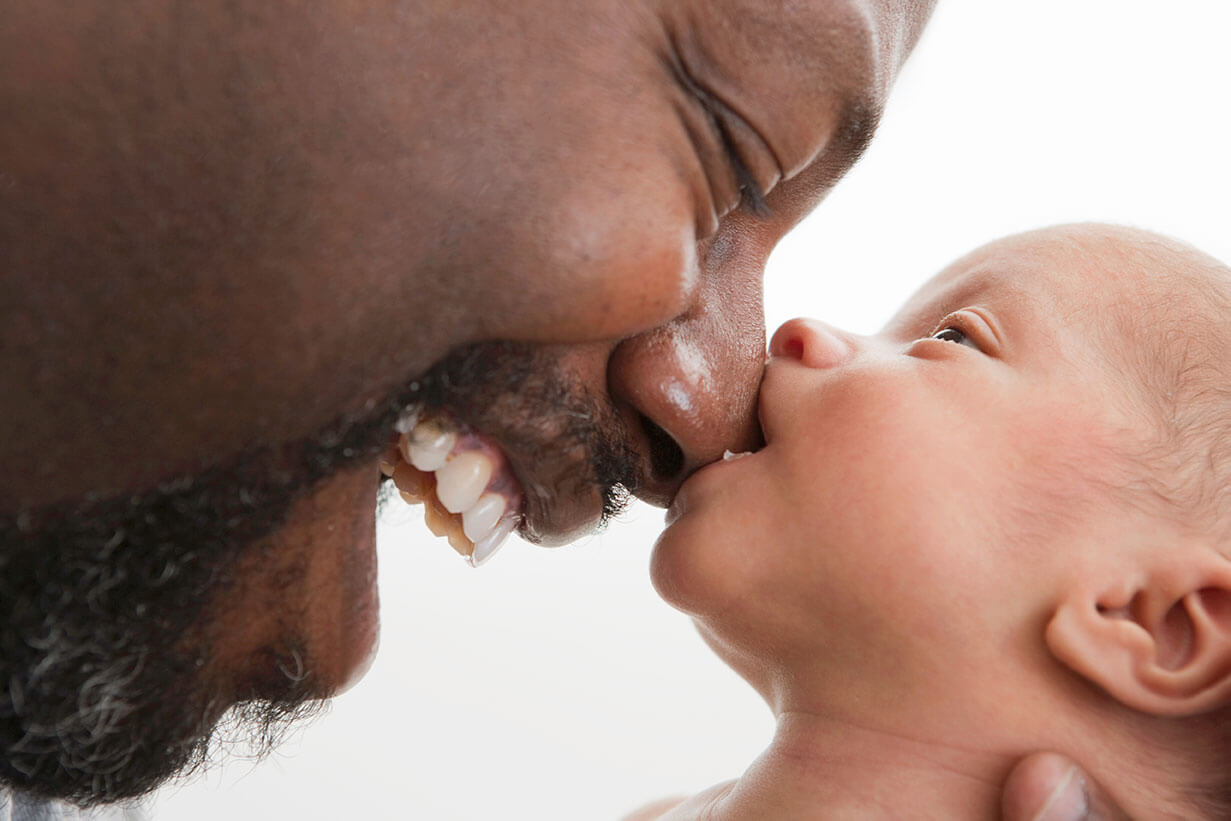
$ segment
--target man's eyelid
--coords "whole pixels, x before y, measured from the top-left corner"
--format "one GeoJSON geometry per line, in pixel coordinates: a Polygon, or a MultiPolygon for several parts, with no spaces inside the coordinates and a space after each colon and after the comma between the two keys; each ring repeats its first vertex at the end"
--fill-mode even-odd
{"type": "Polygon", "coordinates": [[[710,128],[710,132],[723,156],[734,179],[738,198],[731,208],[744,207],[753,217],[764,220],[773,216],[767,201],[768,189],[763,190],[752,172],[727,120],[732,119],[738,122],[768,149],[764,139],[739,112],[707,88],[693,73],[684,57],[679,45],[673,39],[669,61],[674,77],[688,96],[699,106],[710,128]]]}

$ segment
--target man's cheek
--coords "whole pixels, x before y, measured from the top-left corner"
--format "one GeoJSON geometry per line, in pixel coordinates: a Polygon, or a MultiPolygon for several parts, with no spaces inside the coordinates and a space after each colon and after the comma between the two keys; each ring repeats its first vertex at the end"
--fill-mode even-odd
{"type": "Polygon", "coordinates": [[[492,248],[492,262],[504,269],[493,278],[499,283],[486,324],[488,337],[536,342],[617,341],[663,324],[686,312],[695,298],[699,280],[694,211],[678,184],[655,186],[654,181],[627,181],[624,188],[613,191],[615,180],[603,181],[566,192],[556,204],[539,204],[535,211],[539,227],[529,244],[523,236],[516,253],[501,260],[501,248],[492,248]]]}

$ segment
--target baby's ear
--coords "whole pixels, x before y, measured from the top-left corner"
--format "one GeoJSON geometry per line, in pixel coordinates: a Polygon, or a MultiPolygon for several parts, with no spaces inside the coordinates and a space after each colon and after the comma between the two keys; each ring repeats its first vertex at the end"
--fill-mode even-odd
{"type": "Polygon", "coordinates": [[[1057,608],[1046,630],[1046,642],[1055,657],[1127,706],[1154,715],[1177,717],[1202,713],[1231,703],[1231,563],[1210,547],[1188,545],[1158,559],[1153,567],[1126,567],[1120,576],[1073,591],[1057,608]]]}

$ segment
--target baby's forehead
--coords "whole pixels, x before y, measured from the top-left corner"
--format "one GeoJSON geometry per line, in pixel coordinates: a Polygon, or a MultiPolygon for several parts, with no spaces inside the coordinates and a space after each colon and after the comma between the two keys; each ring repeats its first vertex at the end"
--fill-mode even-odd
{"type": "Polygon", "coordinates": [[[907,303],[886,330],[918,330],[956,309],[981,304],[1010,320],[1024,321],[1041,330],[1062,326],[1068,334],[1090,331],[1105,337],[1111,329],[1128,339],[1109,339],[1114,345],[1132,341],[1168,315],[1182,317],[1192,312],[1194,304],[1208,302],[1208,288],[1227,286],[1226,267],[1192,248],[1154,234],[1118,226],[1074,225],[1035,231],[994,241],[964,256],[925,284],[907,303]],[[1115,315],[1115,322],[1107,323],[1107,316],[1115,315]]]}
{"type": "Polygon", "coordinates": [[[962,257],[928,280],[910,297],[884,329],[886,333],[910,339],[929,333],[947,314],[965,307],[985,307],[1000,316],[1029,320],[1048,312],[1065,284],[1062,278],[1053,277],[1055,263],[1040,258],[1038,247],[1000,241],[980,248],[962,257]]]}
{"type": "Polygon", "coordinates": [[[1192,344],[1221,347],[1231,341],[1231,325],[1228,321],[1228,300],[1231,296],[1231,271],[1219,261],[1190,246],[1164,236],[1120,226],[1082,225],[1051,229],[1036,240],[1041,259],[1053,263],[1040,282],[1070,317],[1079,312],[1089,315],[1090,324],[1111,345],[1131,347],[1147,341],[1152,350],[1172,356],[1192,344]]]}

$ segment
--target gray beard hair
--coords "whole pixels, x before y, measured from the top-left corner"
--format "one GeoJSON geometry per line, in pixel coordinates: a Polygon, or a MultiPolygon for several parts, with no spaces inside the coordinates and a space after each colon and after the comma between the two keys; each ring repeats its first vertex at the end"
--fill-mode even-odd
{"type": "Polygon", "coordinates": [[[32,796],[89,806],[141,796],[178,772],[194,773],[219,750],[246,743],[256,757],[268,753],[292,722],[321,711],[323,703],[292,612],[285,615],[287,637],[249,661],[263,679],[245,682],[250,691],[224,694],[237,704],[229,709],[207,676],[211,649],[207,641],[211,608],[225,605],[240,559],[283,523],[292,505],[323,478],[354,463],[375,462],[407,400],[400,396],[362,418],[343,420],[315,437],[278,448],[249,451],[224,465],[138,495],[65,503],[0,518],[0,784],[32,796]]]}
{"type": "Polygon", "coordinates": [[[241,556],[284,522],[291,505],[325,477],[355,464],[376,462],[397,420],[412,405],[443,407],[481,428],[499,429],[523,449],[580,447],[591,456],[584,481],[601,489],[607,516],[620,508],[635,482],[635,460],[614,410],[590,397],[535,346],[498,343],[460,348],[406,388],[304,441],[244,452],[229,463],[137,495],[66,503],[0,517],[0,784],[31,795],[89,806],[141,796],[177,773],[195,773],[217,753],[243,744],[258,758],[273,748],[292,723],[323,710],[303,642],[294,636],[298,613],[285,614],[288,638],[252,662],[267,674],[226,711],[205,677],[210,651],[206,637],[211,607],[225,601],[241,556]]]}
{"type": "MultiPolygon", "coordinates": [[[[36,528],[0,520],[0,781],[27,794],[88,806],[142,795],[178,772],[193,772],[237,738],[251,745],[256,756],[268,754],[291,721],[319,711],[309,665],[302,648],[292,643],[267,649],[262,669],[272,670],[271,680],[258,682],[241,702],[226,712],[200,678],[211,650],[200,634],[210,604],[224,598],[232,583],[231,572],[257,524],[252,518],[216,517],[215,512],[228,509],[213,482],[148,496],[94,504],[74,516],[52,516],[36,528]],[[225,733],[210,738],[221,717],[225,733]]],[[[269,499],[257,486],[247,485],[249,499],[269,499]]]]}

